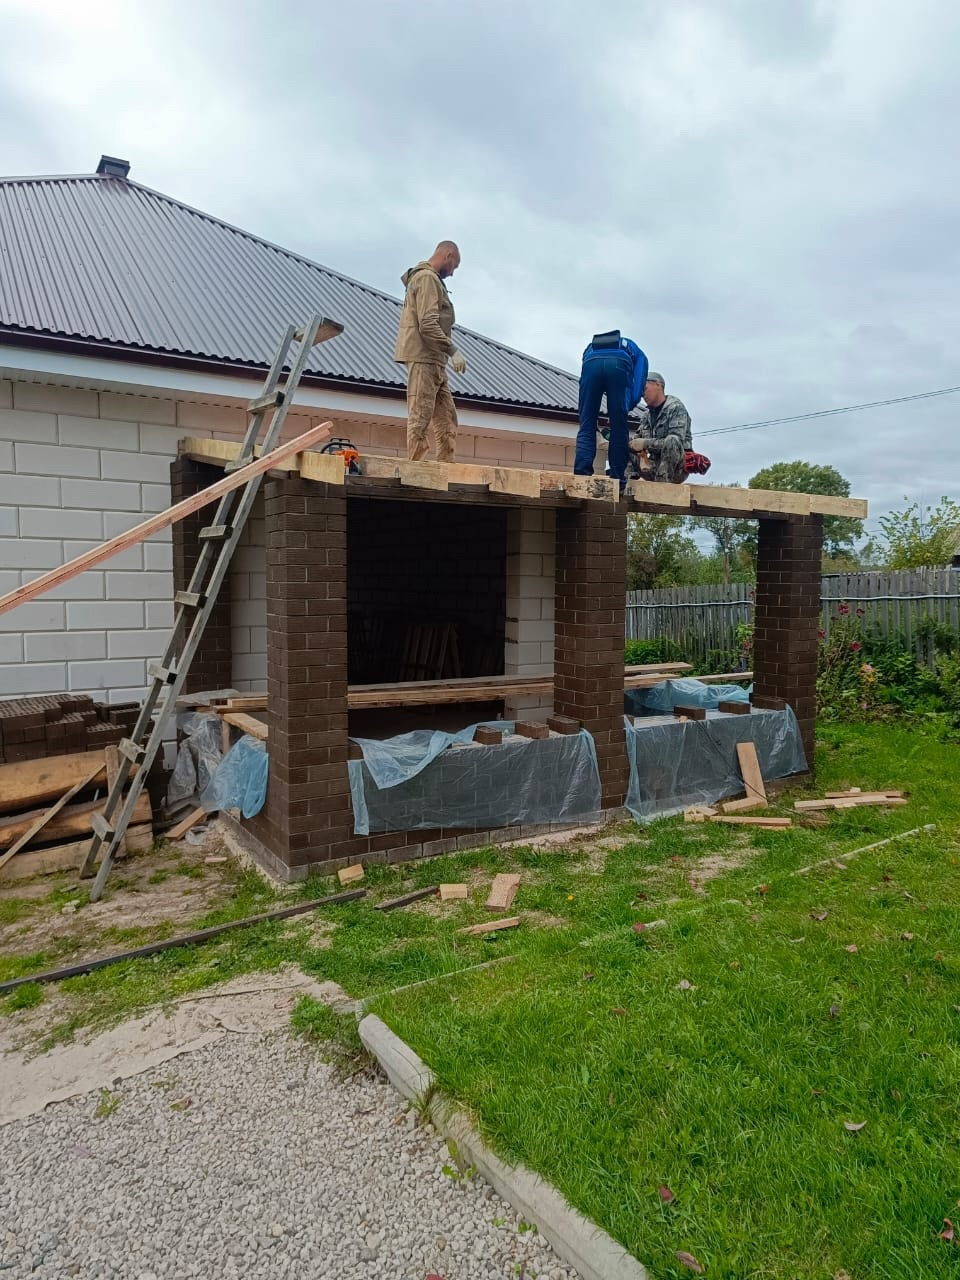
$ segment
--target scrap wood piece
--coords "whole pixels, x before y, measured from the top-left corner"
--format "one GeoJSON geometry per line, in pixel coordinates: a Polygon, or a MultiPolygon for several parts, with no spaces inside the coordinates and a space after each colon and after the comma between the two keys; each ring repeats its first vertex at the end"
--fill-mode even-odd
{"type": "MultiPolygon", "coordinates": [[[[0,870],[0,879],[6,882],[30,878],[37,875],[58,872],[75,872],[85,859],[90,848],[91,840],[87,837],[47,847],[24,849],[0,870]]],[[[126,853],[147,852],[153,847],[153,830],[150,824],[128,826],[126,853]]]]}
{"type": "Polygon", "coordinates": [[[895,807],[905,805],[909,802],[903,797],[889,796],[885,793],[863,793],[855,796],[849,796],[843,799],[801,800],[794,803],[795,810],[799,812],[814,812],[835,809],[852,808],[866,806],[888,806],[895,807]]]}
{"type": "Polygon", "coordinates": [[[768,803],[765,797],[749,797],[726,802],[721,805],[722,812],[729,813],[744,812],[754,809],[767,807],[768,803]]]}
{"type": "Polygon", "coordinates": [[[250,712],[267,709],[268,703],[267,694],[258,694],[254,695],[241,695],[227,698],[223,706],[228,711],[245,711],[250,712]]]}
{"type": "Polygon", "coordinates": [[[190,830],[209,816],[206,810],[198,807],[192,810],[189,815],[165,833],[165,839],[176,840],[181,838],[190,830]]]}
{"type": "MultiPolygon", "coordinates": [[[[88,837],[92,832],[91,816],[95,812],[102,812],[103,801],[90,799],[66,806],[45,825],[40,836],[41,841],[65,841],[72,837],[81,838],[88,837]]],[[[22,835],[33,822],[43,814],[43,809],[35,809],[30,811],[0,818],[0,851],[7,848],[22,835]]],[[[131,816],[131,825],[149,824],[152,819],[152,811],[148,794],[144,789],[131,816]]]]}
{"type": "Polygon", "coordinates": [[[747,797],[754,797],[767,804],[767,796],[755,744],[751,741],[737,742],[736,749],[737,756],[745,786],[747,797]]]}
{"type": "Polygon", "coordinates": [[[267,741],[269,732],[268,724],[244,712],[229,711],[220,713],[221,717],[224,722],[261,741],[267,741]]]}
{"type": "Polygon", "coordinates": [[[100,760],[87,774],[68,789],[58,800],[30,825],[27,829],[0,858],[0,869],[35,837],[38,833],[73,797],[86,787],[90,786],[106,768],[106,761],[100,760]]]}
{"type": "Polygon", "coordinates": [[[493,921],[480,923],[458,930],[461,934],[477,936],[518,926],[521,922],[521,918],[515,916],[493,921]]]}
{"type": "Polygon", "coordinates": [[[864,793],[860,787],[853,787],[846,791],[830,792],[825,793],[825,799],[848,800],[859,800],[865,795],[886,796],[892,799],[900,799],[905,798],[905,794],[902,790],[878,789],[864,793]]]}
{"type": "Polygon", "coordinates": [[[224,476],[221,480],[144,521],[130,530],[104,542],[59,567],[0,597],[0,615],[54,587],[59,586],[108,559],[117,553],[136,545],[156,533],[185,518],[260,475],[274,468],[278,462],[306,450],[313,444],[330,436],[333,423],[327,422],[313,427],[292,441],[279,445],[269,453],[224,476]]]}
{"type": "Polygon", "coordinates": [[[340,869],[337,873],[340,883],[344,885],[362,880],[365,874],[363,866],[359,863],[354,865],[340,869]]]}
{"type": "Polygon", "coordinates": [[[689,672],[693,670],[693,665],[686,662],[665,662],[657,663],[625,664],[624,671],[626,676],[651,674],[658,675],[662,673],[665,678],[669,678],[669,673],[689,672]]]}
{"type": "Polygon", "coordinates": [[[464,883],[441,883],[439,886],[439,891],[441,902],[466,900],[468,893],[468,886],[464,883]]]}
{"type": "Polygon", "coordinates": [[[769,829],[784,829],[792,827],[792,819],[788,817],[781,818],[771,817],[750,817],[717,815],[707,820],[711,822],[732,825],[749,825],[769,829]]]}
{"type": "Polygon", "coordinates": [[[507,909],[512,905],[520,884],[521,878],[520,874],[502,873],[495,876],[485,907],[489,910],[502,910],[507,909]]]}
{"type": "Polygon", "coordinates": [[[418,889],[388,900],[375,904],[375,911],[388,911],[405,906],[428,897],[436,895],[438,891],[438,886],[430,886],[430,887],[418,889]]]}
{"type": "Polygon", "coordinates": [[[717,815],[717,810],[712,806],[695,804],[687,807],[684,811],[684,821],[687,823],[701,823],[717,815]]]}

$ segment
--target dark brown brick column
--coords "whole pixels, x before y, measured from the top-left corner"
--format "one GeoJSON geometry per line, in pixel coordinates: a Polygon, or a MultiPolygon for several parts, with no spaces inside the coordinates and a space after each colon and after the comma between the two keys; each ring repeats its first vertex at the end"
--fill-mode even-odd
{"type": "Polygon", "coordinates": [[[754,706],[778,707],[783,701],[792,707],[798,720],[809,768],[813,770],[816,714],[816,686],[822,562],[823,522],[819,515],[786,520],[760,519],[754,625],[754,706]]]}
{"type": "Polygon", "coordinates": [[[622,806],[626,793],[628,773],[623,717],[626,574],[626,505],[605,507],[592,502],[577,510],[558,510],[557,529],[554,714],[577,718],[595,739],[602,786],[602,799],[605,809],[622,806]]]}
{"type": "Polygon", "coordinates": [[[346,500],[343,487],[287,478],[268,481],[265,486],[267,561],[267,672],[270,773],[266,807],[248,826],[261,843],[288,868],[324,861],[330,849],[351,839],[353,824],[347,772],[348,736],[347,689],[347,563],[346,500]]]}
{"type": "MultiPolygon", "coordinates": [[[[223,583],[209,618],[198,650],[191,664],[184,687],[186,693],[232,687],[232,657],[230,584],[228,576],[223,583]]],[[[187,590],[199,557],[200,548],[199,531],[211,523],[217,505],[212,504],[173,525],[173,568],[174,590],[187,590]]],[[[221,469],[196,462],[186,457],[178,457],[171,464],[171,501],[175,504],[224,477],[221,469]]]]}

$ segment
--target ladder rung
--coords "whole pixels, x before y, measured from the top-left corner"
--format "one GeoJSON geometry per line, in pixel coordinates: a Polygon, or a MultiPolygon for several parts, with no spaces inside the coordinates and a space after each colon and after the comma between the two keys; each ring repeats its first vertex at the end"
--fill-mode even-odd
{"type": "Polygon", "coordinates": [[[202,606],[206,601],[206,597],[204,594],[186,591],[176,591],[174,599],[176,604],[192,608],[197,608],[202,606]]]}
{"type": "Polygon", "coordinates": [[[199,540],[225,540],[230,537],[233,531],[232,526],[226,525],[215,525],[200,529],[199,536],[199,540]]]}
{"type": "Polygon", "coordinates": [[[176,669],[172,667],[166,668],[158,664],[150,664],[147,669],[147,674],[150,679],[155,679],[164,684],[172,684],[175,679],[177,674],[176,669]]]}
{"type": "Polygon", "coordinates": [[[121,740],[118,749],[119,754],[123,756],[133,764],[138,765],[142,762],[145,756],[145,749],[143,745],[130,739],[126,738],[121,740]]]}
{"type": "Polygon", "coordinates": [[[248,402],[248,412],[252,414],[260,413],[270,408],[277,407],[283,404],[284,398],[284,392],[279,389],[248,402]]]}
{"type": "Polygon", "coordinates": [[[106,843],[110,843],[116,831],[100,812],[94,812],[90,818],[91,826],[96,836],[106,843]]]}

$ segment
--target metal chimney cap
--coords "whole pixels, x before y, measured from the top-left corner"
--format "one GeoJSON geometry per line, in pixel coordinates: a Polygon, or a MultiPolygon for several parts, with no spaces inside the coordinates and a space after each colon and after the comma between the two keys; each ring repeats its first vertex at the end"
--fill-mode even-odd
{"type": "Polygon", "coordinates": [[[112,156],[102,155],[96,170],[97,175],[116,177],[123,179],[127,178],[130,168],[130,162],[112,156]]]}

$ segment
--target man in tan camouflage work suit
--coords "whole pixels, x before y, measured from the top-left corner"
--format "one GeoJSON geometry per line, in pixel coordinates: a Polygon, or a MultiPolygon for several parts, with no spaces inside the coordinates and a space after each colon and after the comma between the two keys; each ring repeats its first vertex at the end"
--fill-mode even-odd
{"type": "Polygon", "coordinates": [[[448,358],[456,374],[466,371],[466,362],[450,338],[456,315],[443,280],[452,276],[460,263],[460,253],[454,241],[441,241],[431,257],[406,271],[401,278],[406,290],[399,326],[394,359],[408,368],[407,397],[408,414],[407,451],[410,460],[422,460],[428,449],[431,429],[436,440],[438,461],[453,461],[458,424],[456,410],[447,379],[446,366],[448,358]]]}
{"type": "Polygon", "coordinates": [[[650,461],[650,469],[639,469],[639,459],[635,459],[636,474],[641,478],[662,482],[681,483],[687,478],[684,463],[685,452],[692,451],[691,419],[683,403],[677,397],[665,394],[665,383],[662,374],[649,372],[643,394],[645,420],[636,426],[629,444],[630,451],[635,454],[646,453],[650,461]]]}

